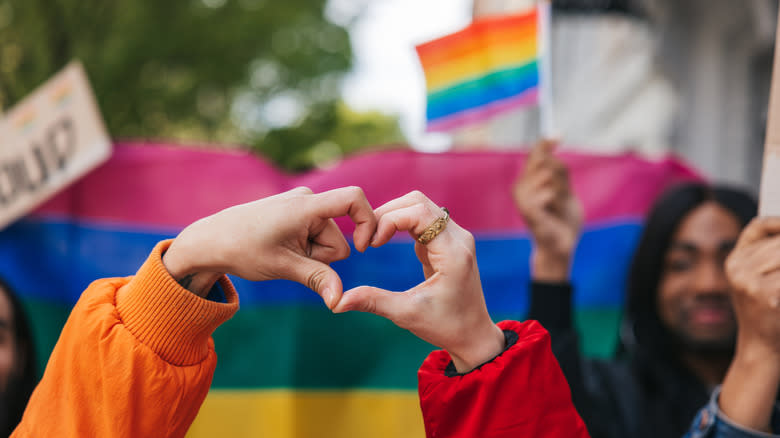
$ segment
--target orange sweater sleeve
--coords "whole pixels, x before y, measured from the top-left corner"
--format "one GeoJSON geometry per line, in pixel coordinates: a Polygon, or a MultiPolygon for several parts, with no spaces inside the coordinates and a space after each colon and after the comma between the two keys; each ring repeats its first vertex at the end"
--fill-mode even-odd
{"type": "Polygon", "coordinates": [[[203,299],[181,287],[168,273],[162,263],[161,255],[171,243],[166,241],[159,243],[134,277],[98,280],[88,287],[74,308],[52,353],[42,379],[31,398],[22,420],[12,437],[183,437],[194,419],[208,391],[216,364],[216,356],[211,335],[217,326],[231,317],[238,309],[238,296],[226,276],[219,281],[226,295],[226,304],[203,299]]]}

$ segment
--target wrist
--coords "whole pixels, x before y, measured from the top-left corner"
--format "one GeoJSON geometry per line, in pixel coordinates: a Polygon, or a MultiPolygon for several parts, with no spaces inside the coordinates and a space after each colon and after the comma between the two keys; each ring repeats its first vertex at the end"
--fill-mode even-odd
{"type": "Polygon", "coordinates": [[[774,379],[780,379],[780,351],[773,345],[769,345],[765,343],[747,340],[740,338],[737,343],[733,364],[737,364],[740,366],[767,377],[775,376],[774,379]]]}
{"type": "Polygon", "coordinates": [[[163,241],[156,246],[145,263],[140,268],[127,285],[117,290],[114,299],[115,306],[123,326],[140,342],[148,347],[165,361],[178,366],[186,366],[201,362],[209,350],[209,339],[215,328],[231,317],[238,309],[238,295],[229,280],[222,282],[225,302],[217,302],[200,298],[194,294],[183,290],[168,273],[162,262],[163,252],[170,246],[170,241],[163,241]]]}
{"type": "Polygon", "coordinates": [[[183,287],[188,290],[201,297],[206,297],[213,286],[224,273],[208,268],[201,264],[196,263],[192,258],[193,251],[188,251],[185,246],[177,238],[162,256],[162,262],[164,266],[173,279],[183,287]]]}
{"type": "Polygon", "coordinates": [[[447,350],[458,373],[466,373],[491,360],[500,354],[504,349],[506,345],[505,337],[502,330],[491,321],[490,325],[471,336],[468,342],[459,348],[447,350]]]}
{"type": "Polygon", "coordinates": [[[731,421],[746,428],[765,432],[769,432],[772,413],[777,395],[777,389],[780,382],[780,358],[775,348],[760,342],[746,342],[743,336],[738,342],[737,351],[724,380],[718,402],[720,411],[731,421]]]}
{"type": "Polygon", "coordinates": [[[560,283],[568,281],[570,276],[571,252],[569,251],[557,252],[536,248],[532,251],[531,260],[531,278],[536,281],[556,283],[560,283]]]}

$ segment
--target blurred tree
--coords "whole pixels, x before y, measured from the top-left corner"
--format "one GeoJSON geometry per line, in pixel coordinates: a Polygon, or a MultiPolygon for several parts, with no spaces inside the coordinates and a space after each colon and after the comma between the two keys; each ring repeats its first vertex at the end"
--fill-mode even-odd
{"type": "Polygon", "coordinates": [[[375,112],[360,113],[350,110],[344,103],[328,102],[316,105],[310,113],[298,126],[273,130],[256,144],[268,157],[289,169],[302,169],[314,165],[320,167],[326,166],[338,160],[344,155],[369,145],[377,145],[381,143],[395,144],[405,141],[396,119],[375,112]]]}
{"type": "Polygon", "coordinates": [[[328,147],[327,156],[335,156],[369,144],[403,141],[395,118],[377,113],[359,115],[346,109],[339,99],[339,80],[351,66],[352,50],[346,29],[324,18],[325,0],[112,0],[0,0],[0,110],[14,104],[73,58],[84,62],[110,132],[116,138],[138,137],[166,138],[189,141],[249,144],[283,166],[301,168],[312,166],[328,147]]]}

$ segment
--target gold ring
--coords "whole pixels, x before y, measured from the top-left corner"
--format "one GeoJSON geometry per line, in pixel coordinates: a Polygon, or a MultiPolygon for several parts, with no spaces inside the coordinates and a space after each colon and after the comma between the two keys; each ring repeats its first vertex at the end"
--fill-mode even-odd
{"type": "Polygon", "coordinates": [[[437,219],[426,228],[424,232],[417,237],[417,241],[422,244],[425,245],[434,239],[439,233],[445,229],[450,217],[449,212],[446,207],[441,207],[445,215],[437,219]]]}

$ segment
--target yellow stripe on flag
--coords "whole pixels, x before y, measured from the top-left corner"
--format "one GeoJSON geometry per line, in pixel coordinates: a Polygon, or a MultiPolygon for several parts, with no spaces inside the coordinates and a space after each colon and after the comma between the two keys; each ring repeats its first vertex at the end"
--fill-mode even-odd
{"type": "Polygon", "coordinates": [[[248,390],[211,390],[187,436],[189,438],[212,438],[216,437],[249,438],[271,437],[276,438],[421,438],[425,437],[417,391],[390,391],[372,390],[332,391],[248,390]]]}
{"type": "Polygon", "coordinates": [[[536,55],[536,40],[511,47],[497,47],[485,52],[474,53],[454,59],[438,66],[432,66],[425,71],[426,86],[429,94],[484,75],[492,71],[526,64],[534,60],[536,55]]]}

